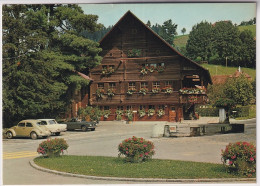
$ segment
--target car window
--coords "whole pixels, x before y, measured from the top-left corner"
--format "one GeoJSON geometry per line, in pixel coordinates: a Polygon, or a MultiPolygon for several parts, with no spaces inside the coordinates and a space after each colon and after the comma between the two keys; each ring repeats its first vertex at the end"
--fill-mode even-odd
{"type": "Polygon", "coordinates": [[[37,121],[37,125],[47,125],[46,121],[45,123],[42,121],[38,122],[37,121]]]}
{"type": "Polygon", "coordinates": [[[39,122],[39,125],[47,125],[47,122],[46,121],[43,121],[39,122]]]}
{"type": "Polygon", "coordinates": [[[25,123],[20,123],[19,122],[18,127],[25,127],[25,123]]]}
{"type": "Polygon", "coordinates": [[[33,127],[32,123],[26,123],[26,127],[33,127]]]}
{"type": "Polygon", "coordinates": [[[56,124],[55,121],[56,120],[49,120],[49,124],[56,124]]]}

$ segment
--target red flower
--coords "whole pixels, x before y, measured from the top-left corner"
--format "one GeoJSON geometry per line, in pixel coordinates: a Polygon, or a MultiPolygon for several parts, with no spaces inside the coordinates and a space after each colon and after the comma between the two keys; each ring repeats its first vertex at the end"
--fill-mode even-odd
{"type": "Polygon", "coordinates": [[[147,145],[142,146],[145,147],[147,147],[147,145]]]}
{"type": "Polygon", "coordinates": [[[232,164],[234,163],[231,161],[229,161],[230,166],[232,164]]]}
{"type": "Polygon", "coordinates": [[[254,158],[250,157],[250,161],[254,161],[254,158]]]}

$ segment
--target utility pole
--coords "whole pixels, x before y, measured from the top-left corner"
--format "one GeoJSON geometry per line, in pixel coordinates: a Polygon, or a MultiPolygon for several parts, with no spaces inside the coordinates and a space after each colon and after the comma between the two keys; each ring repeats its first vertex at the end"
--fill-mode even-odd
{"type": "Polygon", "coordinates": [[[227,56],[226,58],[226,68],[227,66],[227,56]]]}

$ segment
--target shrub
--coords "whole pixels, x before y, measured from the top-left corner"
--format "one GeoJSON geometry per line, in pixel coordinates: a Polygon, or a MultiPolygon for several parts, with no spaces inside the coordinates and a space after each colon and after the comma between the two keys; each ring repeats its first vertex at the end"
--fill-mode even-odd
{"type": "Polygon", "coordinates": [[[49,139],[40,143],[38,149],[37,147],[37,152],[42,155],[48,157],[55,157],[60,156],[61,152],[63,155],[64,150],[67,150],[68,146],[69,147],[66,141],[62,138],[57,138],[53,139],[49,139]]]}
{"type": "Polygon", "coordinates": [[[119,152],[119,156],[121,155],[125,155],[126,159],[126,161],[131,162],[141,162],[151,158],[154,154],[154,145],[152,142],[144,140],[143,138],[138,138],[134,136],[131,138],[126,139],[119,144],[118,149],[120,153],[119,152]]]}
{"type": "Polygon", "coordinates": [[[226,146],[225,150],[222,150],[222,158],[223,164],[227,167],[229,171],[235,172],[239,174],[249,176],[247,177],[252,177],[253,173],[254,175],[256,171],[256,147],[252,143],[244,142],[237,142],[235,143],[230,143],[230,144],[226,146]]]}

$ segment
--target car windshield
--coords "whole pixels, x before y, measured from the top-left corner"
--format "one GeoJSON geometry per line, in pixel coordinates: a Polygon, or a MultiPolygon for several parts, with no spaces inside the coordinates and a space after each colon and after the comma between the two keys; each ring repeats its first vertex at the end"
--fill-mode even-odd
{"type": "Polygon", "coordinates": [[[56,121],[54,120],[49,120],[49,124],[56,124],[56,121]]]}

